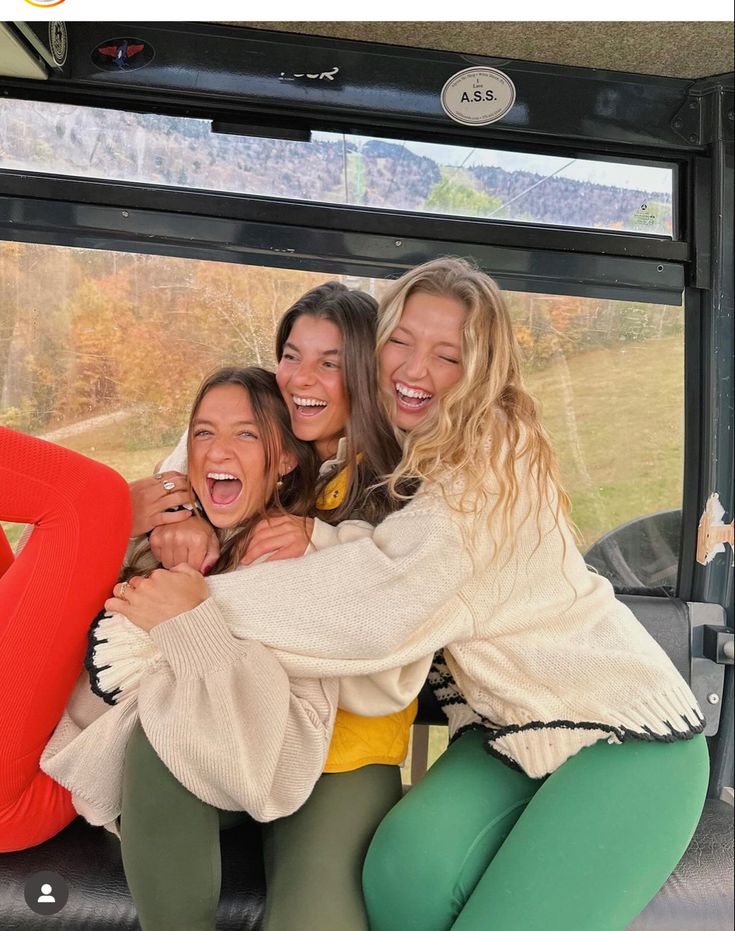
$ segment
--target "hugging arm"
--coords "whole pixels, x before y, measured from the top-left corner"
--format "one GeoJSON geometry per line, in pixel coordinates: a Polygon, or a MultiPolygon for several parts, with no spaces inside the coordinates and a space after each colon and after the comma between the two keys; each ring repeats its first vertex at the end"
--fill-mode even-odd
{"type": "MultiPolygon", "coordinates": [[[[188,431],[184,431],[175,448],[164,461],[157,466],[155,475],[130,483],[134,515],[134,534],[149,533],[151,550],[155,558],[166,568],[185,563],[205,573],[216,564],[219,554],[219,542],[210,524],[200,516],[193,507],[193,499],[186,475],[188,467],[187,458],[188,431]],[[180,510],[169,510],[175,507],[180,510]]],[[[140,542],[140,536],[134,542],[140,542]]]]}
{"type": "Polygon", "coordinates": [[[245,571],[207,579],[209,590],[233,631],[242,637],[256,639],[285,652],[315,657],[360,660],[389,660],[401,652],[401,662],[417,660],[465,632],[466,617],[446,618],[436,631],[425,626],[435,612],[451,598],[472,573],[472,562],[466,550],[459,518],[441,500],[441,493],[421,490],[405,508],[387,518],[368,536],[287,562],[259,564],[245,571]]]}
{"type": "MultiPolygon", "coordinates": [[[[434,650],[469,631],[470,619],[464,603],[454,595],[473,570],[467,554],[460,515],[450,509],[439,489],[421,489],[411,502],[375,528],[361,521],[346,521],[335,527],[316,520],[312,537],[313,552],[300,559],[250,566],[249,570],[208,578],[208,588],[228,627],[242,638],[262,641],[279,650],[278,656],[290,675],[342,676],[346,664],[354,674],[342,680],[340,706],[357,713],[386,714],[405,707],[422,687],[434,650]],[[340,673],[329,659],[339,660],[340,673]],[[368,682],[364,674],[374,674],[368,682]]],[[[161,467],[186,470],[184,438],[161,467]]]]}
{"type": "MultiPolygon", "coordinates": [[[[390,714],[402,711],[410,704],[424,685],[433,659],[433,652],[428,655],[398,668],[391,668],[365,675],[340,678],[340,707],[355,714],[370,716],[390,714]]],[[[327,524],[317,519],[314,525],[311,542],[312,550],[321,550],[337,544],[372,538],[374,527],[366,522],[357,520],[345,521],[335,526],[327,524]]]]}

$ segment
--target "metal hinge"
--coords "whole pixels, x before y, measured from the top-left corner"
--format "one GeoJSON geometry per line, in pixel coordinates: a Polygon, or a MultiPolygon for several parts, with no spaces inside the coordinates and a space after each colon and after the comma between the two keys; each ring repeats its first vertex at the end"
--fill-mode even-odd
{"type": "Polygon", "coordinates": [[[685,102],[673,117],[671,125],[674,132],[691,145],[703,146],[720,139],[732,139],[735,126],[735,114],[733,106],[733,92],[731,87],[727,87],[719,79],[706,79],[694,85],[689,91],[685,102]]]}
{"type": "Polygon", "coordinates": [[[703,98],[698,94],[688,96],[687,100],[674,117],[671,124],[674,131],[683,139],[693,145],[704,145],[703,132],[703,98]]]}

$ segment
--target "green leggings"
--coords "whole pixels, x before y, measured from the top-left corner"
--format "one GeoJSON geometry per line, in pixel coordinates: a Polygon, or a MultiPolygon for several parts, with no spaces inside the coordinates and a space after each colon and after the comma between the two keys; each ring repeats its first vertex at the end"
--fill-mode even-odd
{"type": "Polygon", "coordinates": [[[709,768],[705,738],[666,744],[633,741],[622,745],[596,744],[579,752],[545,780],[533,780],[486,753],[479,733],[469,733],[459,738],[383,821],[370,847],[364,869],[364,889],[372,931],[623,931],[661,887],[687,848],[702,810],[709,768]]]}
{"type": "MultiPolygon", "coordinates": [[[[369,931],[361,889],[362,865],[372,836],[384,815],[402,796],[400,772],[397,766],[372,765],[347,773],[322,775],[306,804],[291,816],[262,826],[267,893],[263,931],[369,931]]],[[[220,829],[234,826],[249,817],[243,813],[221,811],[204,803],[183,787],[162,763],[138,725],[129,744],[124,772],[121,833],[124,868],[143,931],[210,931],[214,929],[221,882],[220,829]]]]}

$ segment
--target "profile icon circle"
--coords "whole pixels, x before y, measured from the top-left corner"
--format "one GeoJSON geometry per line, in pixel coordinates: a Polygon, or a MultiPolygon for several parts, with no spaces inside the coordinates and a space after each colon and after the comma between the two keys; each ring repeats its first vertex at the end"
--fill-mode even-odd
{"type": "Polygon", "coordinates": [[[33,912],[40,915],[50,915],[58,913],[67,904],[69,892],[68,885],[61,875],[52,871],[41,871],[31,875],[26,881],[24,887],[24,895],[26,903],[33,912]]]}

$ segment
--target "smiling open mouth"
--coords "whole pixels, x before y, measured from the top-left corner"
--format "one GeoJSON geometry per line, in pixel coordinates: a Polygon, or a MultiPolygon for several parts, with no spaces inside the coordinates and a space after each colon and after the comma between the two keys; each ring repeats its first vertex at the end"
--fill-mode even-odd
{"type": "Polygon", "coordinates": [[[399,382],[394,382],[394,389],[399,408],[411,411],[418,411],[426,408],[432,401],[433,395],[427,392],[417,389],[411,388],[399,382]]]}
{"type": "Polygon", "coordinates": [[[228,506],[235,502],[239,497],[243,489],[243,485],[240,479],[230,473],[224,473],[208,472],[206,478],[207,486],[210,499],[215,506],[228,506]]]}
{"type": "Polygon", "coordinates": [[[297,413],[302,417],[313,417],[323,412],[328,405],[328,402],[318,399],[302,397],[293,395],[292,400],[297,413]]]}

